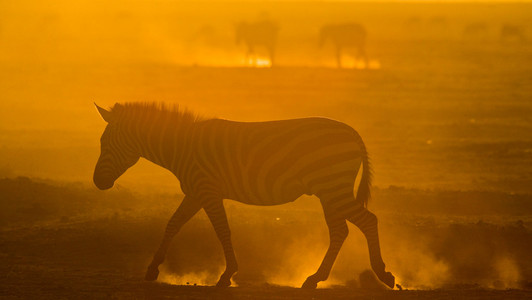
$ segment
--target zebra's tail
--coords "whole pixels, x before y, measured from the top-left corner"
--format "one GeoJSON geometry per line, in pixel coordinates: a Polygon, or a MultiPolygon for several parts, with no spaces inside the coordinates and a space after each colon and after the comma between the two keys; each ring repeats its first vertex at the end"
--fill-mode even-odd
{"type": "Polygon", "coordinates": [[[361,201],[364,203],[364,207],[367,207],[368,202],[371,197],[371,193],[370,188],[371,190],[372,172],[371,166],[368,154],[364,144],[361,140],[362,152],[362,174],[356,197],[357,201],[361,201]]]}

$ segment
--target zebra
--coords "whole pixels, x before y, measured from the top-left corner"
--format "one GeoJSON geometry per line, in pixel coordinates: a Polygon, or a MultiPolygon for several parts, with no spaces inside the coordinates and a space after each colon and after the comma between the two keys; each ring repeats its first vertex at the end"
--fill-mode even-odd
{"type": "Polygon", "coordinates": [[[291,202],[303,195],[315,195],[320,199],[330,237],[330,244],[319,269],[305,280],[301,288],[316,288],[318,283],[327,279],[339,251],[348,234],[347,220],[360,228],[367,240],[371,266],[378,278],[390,288],[394,288],[395,278],[390,272],[386,272],[380,249],[376,216],[367,209],[367,202],[370,197],[371,171],[365,146],[359,134],[351,127],[343,123],[326,118],[318,117],[259,122],[239,122],[222,119],[199,118],[191,113],[178,107],[169,108],[163,104],[134,102],[114,105],[109,111],[96,105],[99,114],[108,123],[101,137],[101,153],[95,167],[93,181],[100,190],[110,189],[116,180],[142,157],[171,171],[178,179],[185,196],[168,223],[162,241],[147,270],[145,280],[154,281],[159,275],[158,266],[163,262],[171,241],[183,225],[201,209],[205,211],[223,248],[226,268],[216,285],[220,287],[230,286],[233,274],[237,272],[238,267],[231,240],[231,233],[222,199],[230,199],[251,205],[270,206],[291,202]],[[360,168],[360,183],[355,197],[353,188],[360,168]]]}
{"type": "Polygon", "coordinates": [[[235,29],[236,43],[239,44],[243,42],[246,46],[246,64],[250,59],[252,65],[257,65],[257,56],[254,50],[258,47],[264,47],[268,53],[270,61],[272,67],[274,63],[275,46],[276,45],[279,28],[275,23],[267,20],[262,21],[259,21],[250,23],[246,22],[241,22],[237,24],[235,29]]]}
{"type": "Polygon", "coordinates": [[[345,24],[325,25],[320,29],[319,40],[319,46],[322,47],[328,39],[334,44],[336,51],[336,59],[338,68],[342,67],[341,55],[344,48],[355,48],[356,53],[356,57],[361,57],[364,61],[366,69],[369,64],[366,52],[366,42],[367,34],[366,30],[362,25],[355,23],[343,23],[345,24]]]}
{"type": "Polygon", "coordinates": [[[488,27],[486,23],[482,22],[475,22],[469,24],[464,28],[463,32],[463,36],[465,39],[472,40],[476,40],[485,39],[487,35],[488,31],[488,27]]]}
{"type": "Polygon", "coordinates": [[[509,24],[505,24],[501,26],[500,35],[500,40],[503,41],[507,41],[511,40],[520,41],[522,42],[525,41],[525,32],[523,27],[518,25],[509,24]]]}

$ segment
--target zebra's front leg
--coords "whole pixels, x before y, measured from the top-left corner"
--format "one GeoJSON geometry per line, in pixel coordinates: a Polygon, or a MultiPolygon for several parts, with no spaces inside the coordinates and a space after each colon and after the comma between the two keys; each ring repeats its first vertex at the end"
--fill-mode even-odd
{"type": "Polygon", "coordinates": [[[330,244],[326,254],[317,272],[306,279],[301,288],[309,289],[313,289],[317,287],[317,283],[321,281],[325,281],[328,277],[339,252],[348,234],[348,228],[345,219],[337,215],[330,215],[325,211],[326,222],[329,229],[330,240],[330,244]]]}
{"type": "Polygon", "coordinates": [[[254,50],[252,46],[248,46],[247,52],[246,55],[246,64],[249,66],[255,66],[255,63],[254,58],[255,60],[254,50]]]}
{"type": "Polygon", "coordinates": [[[357,52],[357,57],[361,57],[363,59],[364,63],[364,67],[365,69],[369,69],[369,59],[365,50],[364,47],[360,47],[357,52]]]}
{"type": "Polygon", "coordinates": [[[227,287],[231,285],[231,277],[238,271],[238,267],[231,240],[231,234],[225,210],[221,199],[215,199],[217,200],[207,201],[204,207],[204,209],[212,224],[216,233],[216,234],[222,245],[226,262],[226,268],[224,272],[221,276],[216,286],[219,287],[227,287]]]}
{"type": "Polygon", "coordinates": [[[379,238],[378,233],[377,217],[372,213],[366,209],[362,209],[356,216],[347,219],[358,227],[366,237],[370,256],[370,263],[373,270],[379,279],[389,287],[393,289],[395,284],[395,278],[390,272],[386,272],[384,263],[381,255],[379,238]]]}
{"type": "Polygon", "coordinates": [[[337,46],[336,51],[336,56],[337,68],[341,69],[342,67],[342,48],[341,46],[337,46]]]}
{"type": "Polygon", "coordinates": [[[276,47],[272,46],[270,47],[269,48],[269,52],[268,50],[269,54],[270,62],[270,67],[273,67],[274,63],[275,48],[276,47]]]}
{"type": "Polygon", "coordinates": [[[163,239],[149,266],[145,275],[145,280],[152,281],[156,280],[159,274],[158,267],[164,260],[172,239],[179,231],[183,225],[193,217],[202,207],[202,203],[196,199],[185,196],[182,202],[169,221],[168,225],[167,225],[163,239]]]}

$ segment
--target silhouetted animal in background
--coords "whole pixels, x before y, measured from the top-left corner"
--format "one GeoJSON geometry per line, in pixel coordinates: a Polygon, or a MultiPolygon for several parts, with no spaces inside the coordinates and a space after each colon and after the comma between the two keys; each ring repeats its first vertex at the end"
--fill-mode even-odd
{"type": "Polygon", "coordinates": [[[327,25],[323,26],[320,31],[319,42],[320,47],[324,45],[329,40],[333,43],[336,49],[336,57],[337,65],[340,69],[342,67],[342,63],[341,59],[342,53],[345,48],[355,48],[355,58],[361,58],[364,60],[366,68],[368,65],[368,58],[366,52],[366,42],[367,34],[365,29],[362,25],[354,23],[346,23],[348,24],[327,25]]]}
{"type": "Polygon", "coordinates": [[[404,21],[404,26],[408,29],[418,29],[421,25],[422,21],[420,17],[416,16],[413,16],[404,21]]]}
{"type": "Polygon", "coordinates": [[[433,29],[441,30],[446,28],[447,26],[447,18],[443,16],[433,16],[433,17],[429,19],[427,25],[433,29]]]}
{"type": "Polygon", "coordinates": [[[251,61],[252,66],[257,64],[257,58],[256,49],[261,47],[266,49],[272,67],[274,63],[275,50],[279,29],[277,25],[270,21],[265,20],[251,23],[243,22],[237,24],[235,31],[237,44],[244,43],[246,46],[246,62],[251,61]]]}
{"type": "Polygon", "coordinates": [[[505,24],[501,27],[500,36],[501,41],[516,40],[520,41],[524,41],[525,39],[525,35],[523,27],[516,25],[509,24],[505,24]]]}
{"type": "Polygon", "coordinates": [[[347,220],[360,228],[367,240],[372,268],[380,280],[390,287],[394,287],[395,277],[385,270],[385,265],[381,257],[376,216],[365,208],[370,197],[371,171],[365,146],[359,134],[352,128],[345,124],[325,118],[309,118],[264,122],[237,122],[219,119],[200,120],[191,114],[177,110],[169,110],[157,104],[130,103],[123,105],[117,104],[109,111],[98,107],[100,114],[108,124],[101,138],[101,153],[94,171],[94,184],[101,189],[110,189],[114,184],[115,180],[142,157],[171,171],[179,180],[185,196],[181,204],[169,221],[163,240],[146,272],[146,280],[156,280],[159,274],[158,267],[163,261],[171,241],[185,223],[201,209],[205,210],[223,247],[226,263],[226,268],[216,286],[229,286],[231,277],[237,270],[237,264],[231,240],[231,235],[222,199],[232,199],[246,204],[268,206],[292,202],[304,194],[315,195],[320,199],[330,234],[330,246],[317,272],[306,279],[302,288],[315,288],[319,282],[327,279],[339,251],[348,234],[347,220]],[[357,175],[361,176],[356,198],[353,190],[357,175]]]}
{"type": "Polygon", "coordinates": [[[486,23],[480,22],[474,22],[476,23],[471,23],[466,26],[465,27],[463,33],[464,38],[469,39],[482,39],[486,37],[488,32],[488,27],[486,23]]]}

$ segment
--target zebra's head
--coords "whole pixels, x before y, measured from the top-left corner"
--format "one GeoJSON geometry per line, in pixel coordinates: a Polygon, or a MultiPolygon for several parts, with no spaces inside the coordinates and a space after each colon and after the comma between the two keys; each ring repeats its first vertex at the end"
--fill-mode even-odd
{"type": "Polygon", "coordinates": [[[99,189],[104,190],[113,187],[115,180],[119,178],[125,171],[136,163],[140,157],[140,152],[131,138],[131,134],[128,130],[125,122],[121,121],[119,117],[115,111],[118,105],[117,105],[110,111],[104,109],[96,105],[99,113],[106,123],[108,123],[100,139],[101,147],[101,152],[94,171],[93,180],[95,184],[99,189]]]}

